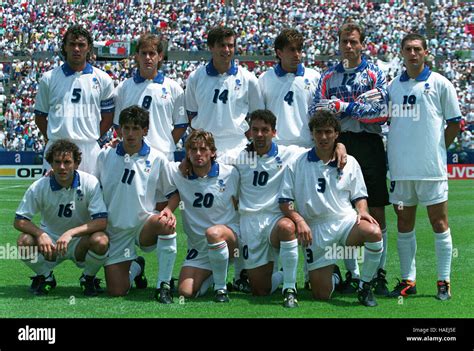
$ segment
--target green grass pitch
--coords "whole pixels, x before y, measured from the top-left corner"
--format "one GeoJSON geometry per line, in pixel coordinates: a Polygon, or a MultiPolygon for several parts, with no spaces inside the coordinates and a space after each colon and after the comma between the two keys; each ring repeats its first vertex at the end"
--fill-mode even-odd
{"type": "MultiPolygon", "coordinates": [[[[424,208],[420,206],[417,221],[417,282],[418,294],[403,300],[378,297],[379,307],[367,308],[358,304],[355,296],[343,296],[335,294],[330,302],[312,301],[309,292],[300,289],[298,298],[300,307],[290,311],[281,306],[282,298],[279,293],[266,297],[254,297],[240,293],[230,293],[230,304],[217,304],[212,301],[212,294],[192,300],[183,300],[176,297],[173,305],[162,305],[152,300],[157,276],[156,253],[145,254],[147,265],[146,272],[150,287],[144,290],[132,289],[126,298],[110,298],[105,295],[95,298],[85,298],[80,291],[78,280],[81,272],[72,262],[66,262],[54,269],[58,285],[47,297],[34,297],[28,290],[32,273],[23,263],[17,260],[0,258],[0,316],[7,318],[53,318],[58,317],[73,318],[192,318],[196,317],[203,318],[276,318],[280,317],[293,318],[474,318],[474,298],[472,282],[474,278],[474,180],[449,181],[449,221],[453,236],[452,299],[446,302],[437,301],[434,297],[436,292],[436,262],[433,235],[424,208]]],[[[0,246],[15,245],[18,233],[12,226],[15,210],[30,181],[0,181],[0,246]]],[[[387,218],[389,234],[389,250],[387,267],[390,289],[394,286],[399,275],[399,263],[396,248],[396,224],[393,209],[387,206],[387,218]]],[[[185,235],[179,222],[178,233],[178,254],[173,276],[178,278],[180,267],[186,253],[185,235]]],[[[298,275],[299,287],[303,285],[300,255],[300,267],[298,275]]],[[[97,275],[103,279],[103,269],[97,275]]],[[[233,277],[232,267],[228,277],[233,277]]]]}

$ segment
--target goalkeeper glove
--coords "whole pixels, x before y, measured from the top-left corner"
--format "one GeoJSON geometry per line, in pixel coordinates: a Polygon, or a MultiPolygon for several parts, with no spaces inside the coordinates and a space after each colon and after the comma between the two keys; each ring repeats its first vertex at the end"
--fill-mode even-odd
{"type": "Polygon", "coordinates": [[[316,105],[315,109],[317,110],[315,111],[322,110],[323,110],[331,112],[335,114],[339,114],[340,113],[345,112],[349,104],[349,103],[343,101],[338,99],[321,99],[316,105]]]}

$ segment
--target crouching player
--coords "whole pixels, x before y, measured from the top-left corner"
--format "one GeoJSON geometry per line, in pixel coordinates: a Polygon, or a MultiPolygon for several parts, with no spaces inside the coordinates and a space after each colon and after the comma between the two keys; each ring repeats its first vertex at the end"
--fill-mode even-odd
{"type": "Polygon", "coordinates": [[[51,265],[60,263],[67,259],[72,260],[78,267],[85,268],[79,282],[85,296],[96,296],[98,292],[102,292],[99,279],[95,278],[96,274],[104,264],[108,253],[109,241],[105,231],[107,224],[107,212],[98,180],[90,174],[77,170],[81,162],[81,152],[77,145],[69,141],[60,139],[51,145],[46,154],[46,160],[51,165],[53,173],[34,182],[27,190],[16,212],[14,227],[23,233],[19,236],[17,243],[20,251],[25,254],[22,259],[36,274],[32,279],[30,290],[36,295],[45,295],[58,284],[51,270],[51,265]],[[41,216],[41,223],[39,227],[31,221],[38,212],[41,216]]]}
{"type": "Polygon", "coordinates": [[[240,178],[239,206],[242,255],[244,259],[244,267],[248,273],[252,294],[260,296],[273,293],[283,281],[284,307],[292,308],[298,306],[296,287],[296,280],[298,257],[298,244],[295,234],[295,225],[291,219],[283,216],[278,206],[278,193],[285,166],[308,149],[292,146],[278,145],[271,141],[276,135],[276,116],[269,110],[256,110],[250,114],[250,134],[253,142],[241,153],[235,166],[239,170],[240,178]],[[278,270],[278,257],[281,258],[283,272],[278,270]]]}
{"type": "Polygon", "coordinates": [[[338,245],[354,247],[364,245],[364,265],[358,292],[358,299],[363,305],[371,307],[377,305],[370,283],[377,269],[383,249],[382,233],[377,222],[368,212],[367,201],[367,192],[359,164],[349,154],[347,164],[341,173],[336,167],[336,163],[332,159],[336,140],[340,132],[340,123],[330,111],[317,111],[310,121],[309,125],[316,147],[302,155],[286,169],[279,197],[280,207],[284,215],[292,219],[296,224],[296,232],[299,240],[306,247],[307,259],[313,297],[317,299],[326,300],[330,298],[335,287],[341,280],[339,269],[335,265],[337,254],[333,249],[338,245]]]}
{"type": "Polygon", "coordinates": [[[215,142],[211,133],[201,130],[194,130],[188,137],[185,144],[187,161],[191,168],[189,176],[184,176],[179,169],[179,163],[169,163],[168,174],[169,186],[165,193],[169,199],[168,206],[172,212],[180,205],[184,230],[187,236],[187,242],[188,252],[180,273],[179,282],[179,294],[186,298],[195,297],[205,294],[210,286],[214,281],[215,302],[230,302],[226,286],[229,257],[233,257],[237,254],[239,226],[238,214],[235,208],[235,204],[237,197],[239,178],[239,172],[232,166],[216,162],[216,151],[215,142]]]}
{"type": "Polygon", "coordinates": [[[156,249],[159,263],[158,282],[155,297],[160,303],[169,304],[173,302],[170,286],[170,281],[176,255],[176,237],[175,230],[176,220],[173,214],[166,209],[158,213],[154,211],[160,199],[166,201],[159,191],[166,160],[159,152],[149,147],[143,139],[147,132],[149,124],[149,112],[135,105],[120,111],[119,122],[123,139],[116,147],[102,150],[99,155],[97,171],[103,190],[105,203],[111,210],[107,230],[110,237],[110,254],[105,264],[105,271],[108,293],[112,296],[125,296],[134,282],[137,288],[147,288],[147,282],[144,272],[145,262],[142,256],[137,257],[135,246],[139,246],[144,252],[150,252],[156,249]]]}

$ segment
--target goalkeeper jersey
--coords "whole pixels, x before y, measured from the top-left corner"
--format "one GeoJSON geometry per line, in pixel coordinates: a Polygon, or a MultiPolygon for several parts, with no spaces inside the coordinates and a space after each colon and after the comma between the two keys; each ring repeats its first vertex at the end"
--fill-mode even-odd
{"type": "Polygon", "coordinates": [[[362,59],[361,64],[354,68],[344,68],[342,62],[323,73],[317,87],[312,104],[309,109],[310,116],[315,112],[316,104],[322,99],[329,99],[336,98],[349,103],[346,111],[340,114],[342,131],[360,132],[381,133],[381,129],[380,125],[386,121],[387,109],[387,93],[386,82],[384,74],[380,68],[374,64],[362,59]],[[371,104],[362,102],[356,100],[360,95],[376,87],[382,94],[382,99],[384,103],[371,104]]]}

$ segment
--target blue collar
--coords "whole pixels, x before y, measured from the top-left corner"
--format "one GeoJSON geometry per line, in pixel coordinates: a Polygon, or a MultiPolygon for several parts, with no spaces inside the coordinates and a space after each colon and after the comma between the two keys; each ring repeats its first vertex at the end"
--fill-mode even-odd
{"type": "MultiPolygon", "coordinates": [[[[425,65],[423,71],[414,79],[417,81],[426,81],[429,77],[431,73],[431,71],[427,65],[425,65]]],[[[409,80],[410,78],[406,70],[405,70],[400,77],[400,81],[403,82],[405,82],[409,80]]]]}
{"type": "MultiPolygon", "coordinates": [[[[58,191],[62,189],[63,188],[57,181],[53,174],[51,177],[50,175],[50,186],[52,191],[58,191]]],[[[80,185],[80,177],[78,172],[76,171],[74,171],[74,176],[73,181],[71,185],[71,188],[78,188],[80,185]]]]}
{"type": "MultiPolygon", "coordinates": [[[[216,69],[213,64],[213,60],[211,59],[206,66],[206,73],[210,76],[217,76],[220,74],[219,73],[216,69]]],[[[231,62],[231,66],[227,72],[225,72],[229,75],[236,75],[238,72],[238,67],[239,66],[235,65],[235,60],[232,60],[231,62]]]]}
{"type": "MultiPolygon", "coordinates": [[[[62,70],[66,77],[68,77],[76,73],[67,63],[66,61],[61,67],[62,67],[62,70]]],[[[86,65],[82,72],[82,74],[92,74],[93,72],[93,66],[88,63],[86,63],[86,65]]]]}
{"type": "MultiPolygon", "coordinates": [[[[149,154],[150,152],[150,148],[146,143],[145,141],[142,141],[142,146],[138,153],[139,156],[145,156],[149,154]]],[[[125,156],[126,152],[123,145],[123,141],[119,143],[116,148],[116,153],[120,156],[125,156]]]]}
{"type": "MultiPolygon", "coordinates": [[[[281,65],[279,64],[277,64],[274,69],[275,72],[277,76],[282,77],[286,75],[288,73],[294,73],[285,71],[281,65]]],[[[303,64],[298,64],[296,72],[294,72],[295,76],[304,76],[305,70],[303,64]]]]}
{"type": "Polygon", "coordinates": [[[272,142],[272,143],[271,147],[269,151],[269,152],[265,155],[269,157],[273,157],[277,155],[278,155],[278,147],[276,143],[272,142]]]}
{"type": "MultiPolygon", "coordinates": [[[[138,68],[133,75],[133,78],[134,82],[138,84],[146,81],[146,79],[141,76],[138,68]]],[[[163,84],[165,76],[163,72],[162,71],[158,71],[157,75],[153,78],[153,81],[154,83],[163,84]]]]}
{"type": "MultiPolygon", "coordinates": [[[[211,168],[207,175],[207,177],[217,177],[219,174],[219,163],[214,161],[212,161],[211,166],[211,168]]],[[[187,178],[190,180],[194,180],[199,178],[200,177],[193,173],[187,178]]]]}
{"type": "MultiPolygon", "coordinates": [[[[365,58],[363,56],[361,62],[355,69],[355,73],[363,71],[367,66],[368,64],[365,58]]],[[[343,65],[343,63],[342,61],[336,66],[335,70],[340,73],[344,73],[346,70],[343,65]]],[[[353,69],[355,68],[351,68],[351,70],[353,69]]]]}
{"type": "MultiPolygon", "coordinates": [[[[317,156],[315,147],[313,147],[307,154],[307,160],[310,162],[319,162],[321,159],[317,156]]],[[[334,161],[330,161],[328,164],[328,166],[335,167],[337,167],[337,162],[335,159],[334,161]]]]}

